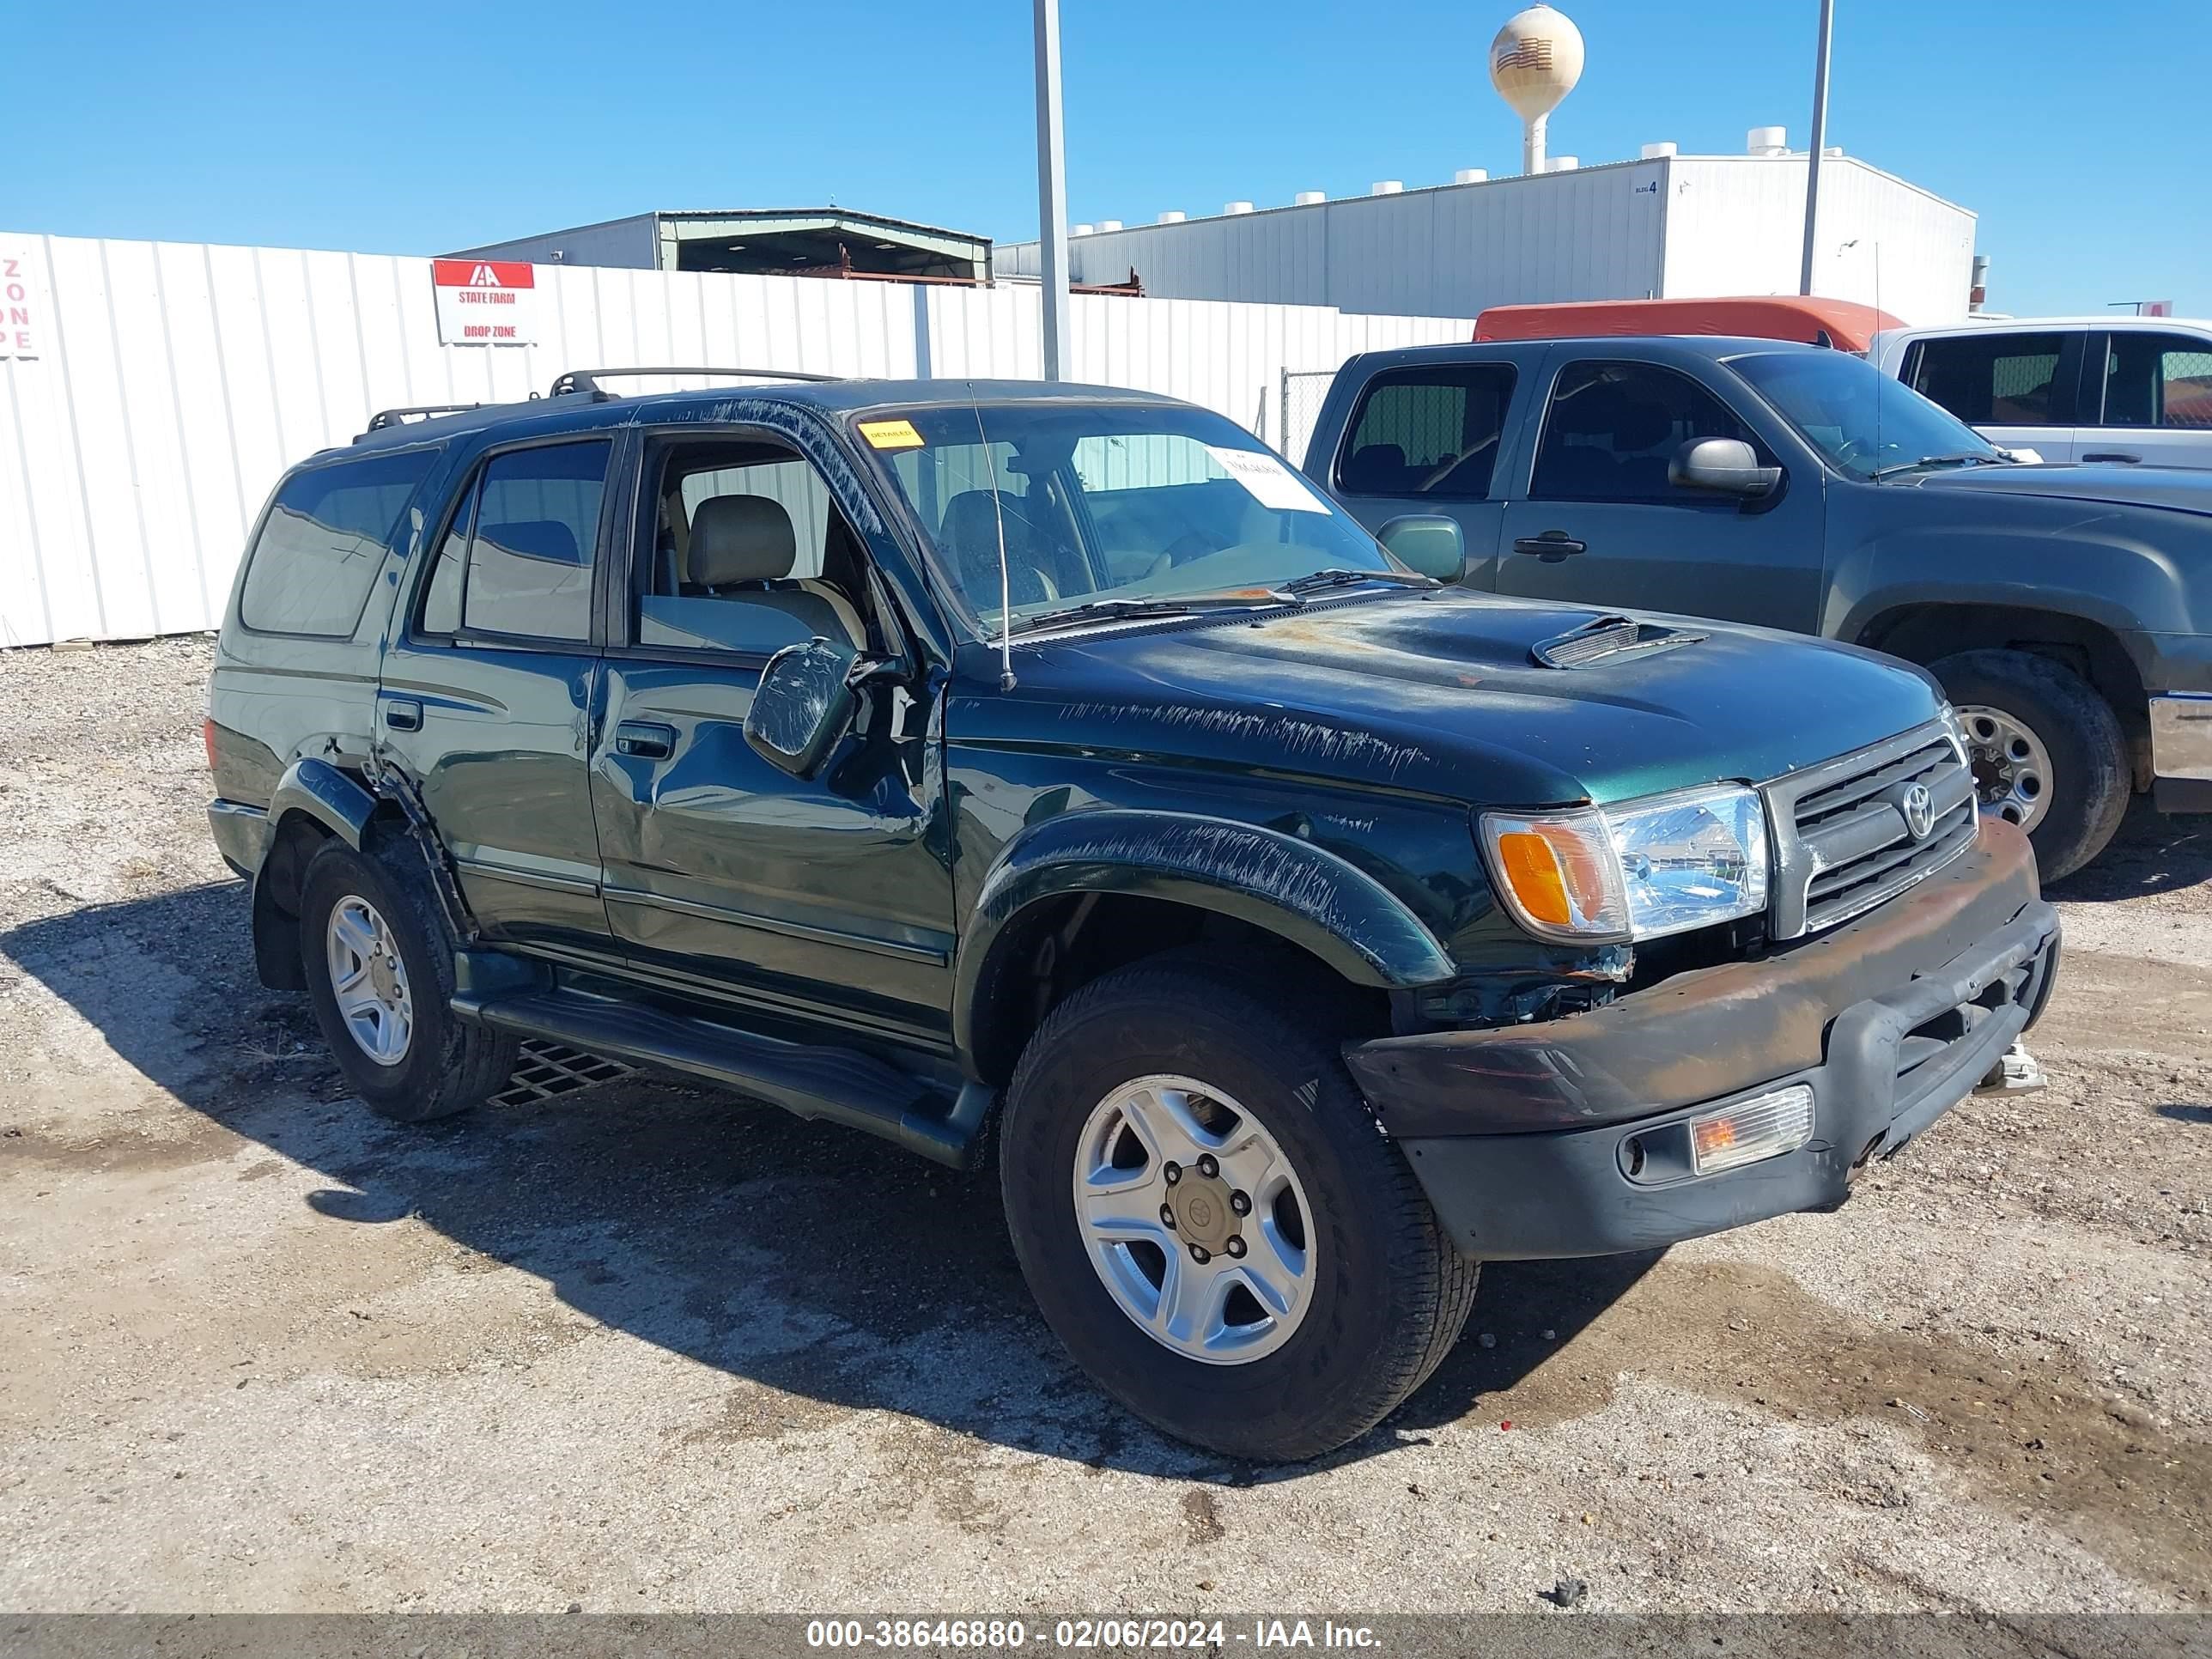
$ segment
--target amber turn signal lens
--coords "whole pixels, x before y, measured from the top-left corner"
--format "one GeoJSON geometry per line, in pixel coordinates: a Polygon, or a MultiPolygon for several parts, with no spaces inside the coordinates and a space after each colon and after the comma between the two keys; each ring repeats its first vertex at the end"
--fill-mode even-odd
{"type": "Polygon", "coordinates": [[[1534,831],[1517,831],[1500,836],[1498,844],[1504,875],[1526,912],[1535,920],[1559,927],[1570,926],[1573,918],[1559,862],[1549,842],[1534,831]]]}
{"type": "Polygon", "coordinates": [[[1723,1117],[1693,1124],[1693,1139],[1696,1158],[1701,1167],[1710,1165],[1718,1153],[1735,1146],[1737,1139],[1735,1124],[1729,1119],[1723,1117]]]}
{"type": "Polygon", "coordinates": [[[208,764],[211,773],[215,769],[216,761],[216,726],[211,717],[205,717],[203,722],[204,740],[208,764]]]}
{"type": "Polygon", "coordinates": [[[1502,895],[1522,921],[1545,936],[1577,938],[1618,936],[1627,931],[1618,872],[1603,819],[1593,811],[1550,817],[1486,815],[1482,825],[1502,895]]]}

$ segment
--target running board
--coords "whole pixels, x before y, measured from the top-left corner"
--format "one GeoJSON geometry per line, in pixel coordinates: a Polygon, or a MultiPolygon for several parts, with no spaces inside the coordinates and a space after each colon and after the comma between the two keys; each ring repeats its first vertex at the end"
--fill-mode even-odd
{"type": "Polygon", "coordinates": [[[951,1100],[921,1079],[857,1050],[796,1044],[633,1004],[549,990],[458,994],[450,1005],[456,1016],[516,1036],[553,1041],[590,1053],[693,1075],[806,1117],[824,1119],[874,1133],[955,1169],[969,1167],[995,1091],[969,1081],[951,1100]]]}

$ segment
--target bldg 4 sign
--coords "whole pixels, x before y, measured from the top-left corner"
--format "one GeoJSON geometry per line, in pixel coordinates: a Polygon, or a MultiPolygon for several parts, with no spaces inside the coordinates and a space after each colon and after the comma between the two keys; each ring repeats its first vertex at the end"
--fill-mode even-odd
{"type": "Polygon", "coordinates": [[[525,345],[537,343],[537,296],[533,267],[526,263],[474,259],[434,259],[433,276],[441,343],[451,345],[525,345]]]}

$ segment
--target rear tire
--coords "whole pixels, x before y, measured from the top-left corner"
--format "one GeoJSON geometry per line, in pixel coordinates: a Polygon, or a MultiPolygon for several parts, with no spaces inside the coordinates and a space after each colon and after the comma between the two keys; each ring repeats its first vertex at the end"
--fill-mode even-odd
{"type": "Polygon", "coordinates": [[[342,1074],[373,1111],[396,1122],[422,1122],[462,1112],[505,1085],[514,1067],[517,1042],[459,1019],[452,1013],[454,945],[415,850],[401,845],[357,852],[334,839],[315,854],[304,877],[300,922],[302,965],[310,1006],[342,1074]]]}
{"type": "MultiPolygon", "coordinates": [[[[2011,745],[2047,756],[2050,776],[2037,786],[2042,810],[2031,819],[2028,833],[2044,881],[2057,881],[2095,859],[2117,832],[2128,805],[2133,783],[2124,738],[2114,711],[2080,676],[2047,659],[2020,651],[1984,648],[1943,658],[1930,667],[1969,726],[1969,743],[1985,813],[2003,808],[2008,791],[2003,774],[2008,740],[2024,736],[2027,743],[2011,745]],[[1998,719],[1978,722],[1975,710],[1985,710],[1998,719]]],[[[2008,816],[2018,821],[2018,795],[2013,792],[2008,816]]]]}
{"type": "MultiPolygon", "coordinates": [[[[1273,1462],[1312,1459],[1365,1432],[1401,1404],[1438,1364],[1460,1334],[1473,1303],[1480,1267],[1454,1249],[1398,1149],[1381,1135],[1321,1022],[1292,1018],[1242,982],[1210,968],[1167,958],[1112,973],[1077,992],[1050,1015],[1026,1048],[1008,1093],[999,1146],[1002,1190],[1016,1255],[1047,1322],[1080,1366],[1132,1411],[1176,1438],[1237,1457],[1273,1462]],[[1286,1170],[1287,1215],[1262,1192],[1240,1223],[1238,1262],[1263,1270],[1266,1224],[1295,1218],[1304,1285],[1288,1329],[1211,1355],[1140,1324],[1127,1290],[1111,1290],[1099,1230],[1079,1218],[1079,1171],[1096,1168],[1098,1115],[1127,1091],[1165,1077],[1196,1080],[1206,1110],[1212,1096],[1233,1103],[1238,1125],[1255,1123],[1286,1170]]],[[[1139,1217],[1155,1214],[1171,1189],[1147,1188],[1127,1206],[1139,1217]]],[[[1189,1217],[1162,1237],[1195,1243],[1189,1217]]]]}

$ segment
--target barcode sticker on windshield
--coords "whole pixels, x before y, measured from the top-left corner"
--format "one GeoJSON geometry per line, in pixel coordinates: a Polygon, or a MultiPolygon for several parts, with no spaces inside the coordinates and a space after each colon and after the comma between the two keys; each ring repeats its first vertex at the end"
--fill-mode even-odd
{"type": "Polygon", "coordinates": [[[1327,514],[1329,508],[1297,475],[1271,454],[1208,445],[1206,449],[1213,460],[1263,506],[1277,510],[1327,514]]]}

